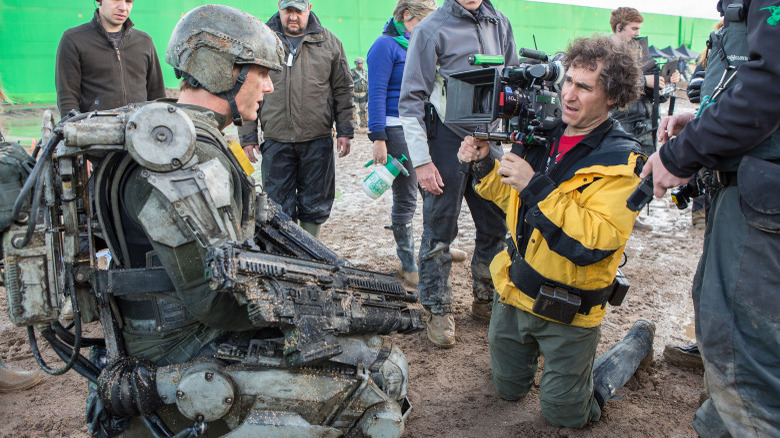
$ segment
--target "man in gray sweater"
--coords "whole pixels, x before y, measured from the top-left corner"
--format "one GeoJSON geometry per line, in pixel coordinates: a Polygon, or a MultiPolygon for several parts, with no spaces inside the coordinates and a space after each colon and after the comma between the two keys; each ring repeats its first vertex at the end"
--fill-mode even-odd
{"type": "MultiPolygon", "coordinates": [[[[438,348],[452,348],[455,344],[455,330],[452,305],[452,290],[449,279],[452,262],[449,246],[457,235],[457,220],[465,197],[476,226],[475,249],[471,264],[474,297],[472,316],[489,321],[494,291],[488,266],[494,256],[504,248],[504,240],[507,231],[502,214],[496,207],[475,193],[469,177],[458,171],[457,153],[461,141],[477,126],[465,128],[443,123],[446,104],[445,84],[450,74],[475,69],[468,62],[468,56],[473,54],[502,55],[507,65],[517,65],[519,61],[511,26],[506,16],[494,8],[490,0],[445,0],[444,4],[415,27],[408,50],[399,103],[399,111],[412,162],[415,167],[423,198],[423,229],[419,258],[420,262],[418,287],[422,304],[430,313],[426,321],[429,340],[438,348]]],[[[493,145],[490,152],[499,158],[502,154],[499,145],[493,145]]]]}

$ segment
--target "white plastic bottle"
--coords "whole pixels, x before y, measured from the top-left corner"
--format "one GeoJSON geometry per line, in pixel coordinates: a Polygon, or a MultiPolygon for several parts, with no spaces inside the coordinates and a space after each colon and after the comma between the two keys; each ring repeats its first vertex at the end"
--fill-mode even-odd
{"type": "MultiPolygon", "coordinates": [[[[391,187],[393,180],[397,177],[399,173],[403,173],[404,177],[410,175],[401,162],[408,160],[403,154],[400,160],[396,159],[388,154],[387,159],[387,163],[383,167],[379,167],[364,179],[361,185],[365,193],[372,199],[378,199],[387,189],[391,187]]],[[[373,159],[364,166],[367,167],[373,164],[373,159]]]]}

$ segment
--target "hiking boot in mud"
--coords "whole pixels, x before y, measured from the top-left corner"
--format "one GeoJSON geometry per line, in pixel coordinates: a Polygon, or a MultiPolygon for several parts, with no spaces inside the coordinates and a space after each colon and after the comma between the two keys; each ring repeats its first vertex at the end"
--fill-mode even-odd
{"type": "Polygon", "coordinates": [[[419,274],[417,271],[411,272],[404,270],[402,266],[399,266],[398,272],[400,277],[404,282],[407,286],[416,287],[418,283],[419,279],[419,274]]]}
{"type": "Polygon", "coordinates": [[[42,375],[38,370],[30,371],[20,371],[9,369],[0,360],[0,393],[1,393],[25,390],[33,387],[39,383],[42,379],[42,375]]]}
{"type": "Polygon", "coordinates": [[[493,301],[491,300],[488,301],[475,299],[472,304],[471,309],[471,314],[475,319],[487,322],[489,322],[491,318],[492,313],[493,301]]]}
{"type": "Polygon", "coordinates": [[[706,212],[703,208],[699,210],[693,211],[692,210],[691,217],[693,227],[699,230],[704,230],[706,227],[706,212]]]}
{"type": "Polygon", "coordinates": [[[449,349],[455,346],[455,324],[453,315],[450,313],[442,315],[436,315],[429,312],[425,320],[426,330],[428,339],[438,348],[449,349]]]}
{"type": "Polygon", "coordinates": [[[667,344],[664,349],[663,354],[665,361],[672,365],[682,368],[701,370],[704,369],[703,361],[697,343],[686,345],[677,345],[667,344]]]}
{"type": "Polygon", "coordinates": [[[639,319],[628,332],[624,339],[617,343],[606,353],[598,357],[594,362],[593,371],[594,396],[601,408],[632,376],[642,363],[648,363],[652,360],[653,348],[652,350],[655,328],[654,323],[646,319],[639,319]]]}
{"type": "Polygon", "coordinates": [[[451,257],[453,262],[458,263],[466,261],[467,257],[467,253],[466,252],[456,248],[451,247],[450,250],[451,257]]]}
{"type": "Polygon", "coordinates": [[[641,218],[637,217],[635,221],[633,229],[635,230],[646,231],[651,231],[653,230],[653,226],[649,224],[644,222],[641,218]]]}

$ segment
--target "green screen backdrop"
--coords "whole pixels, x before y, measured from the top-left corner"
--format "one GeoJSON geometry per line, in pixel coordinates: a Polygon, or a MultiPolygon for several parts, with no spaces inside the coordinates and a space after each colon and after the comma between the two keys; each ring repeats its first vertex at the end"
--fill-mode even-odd
{"type": "MultiPolygon", "coordinates": [[[[55,57],[60,37],[65,30],[91,20],[96,3],[85,0],[0,0],[0,78],[7,92],[17,103],[57,101],[54,85],[55,57]]],[[[521,0],[493,0],[493,4],[510,18],[518,47],[534,47],[549,52],[563,50],[572,38],[609,32],[610,9],[533,2],[521,0]]],[[[364,56],[395,8],[396,0],[312,0],[313,9],[324,25],[341,39],[350,62],[356,57],[364,56]]],[[[164,63],[164,55],[168,39],[174,26],[184,13],[197,6],[215,2],[188,0],[170,0],[162,2],[146,0],[136,0],[130,16],[137,28],[151,34],[160,58],[167,87],[176,88],[178,84],[171,67],[164,63]]],[[[641,34],[649,37],[649,43],[659,48],[687,46],[698,53],[702,50],[716,20],[712,20],[643,13],[645,19],[641,34]]],[[[244,10],[265,21],[278,11],[277,0],[235,0],[226,4],[244,10]]]]}

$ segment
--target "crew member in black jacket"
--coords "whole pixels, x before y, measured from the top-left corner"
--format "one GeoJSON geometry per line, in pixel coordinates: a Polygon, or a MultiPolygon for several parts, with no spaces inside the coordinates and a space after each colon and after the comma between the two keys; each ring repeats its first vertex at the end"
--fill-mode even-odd
{"type": "Polygon", "coordinates": [[[649,159],[642,176],[653,175],[656,196],[662,196],[666,189],[684,184],[701,168],[713,169],[714,177],[709,180],[710,190],[716,190],[706,228],[703,252],[693,284],[696,336],[704,360],[709,398],[697,411],[693,424],[699,435],[707,437],[733,436],[738,437],[780,436],[780,301],[777,294],[780,287],[780,203],[776,188],[780,185],[780,88],[780,53],[776,48],[780,38],[780,0],[721,0],[717,7],[724,17],[724,28],[712,34],[705,81],[702,87],[700,116],[677,115],[662,122],[658,140],[667,142],[649,159]]]}

